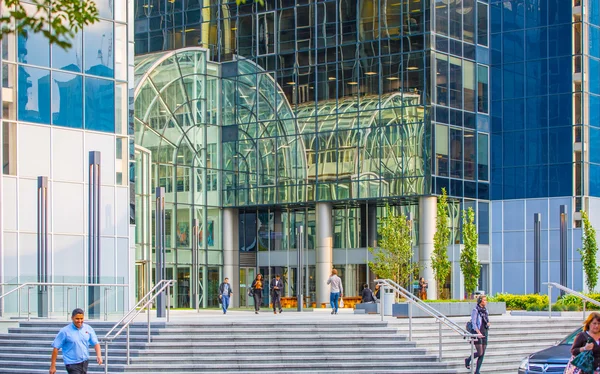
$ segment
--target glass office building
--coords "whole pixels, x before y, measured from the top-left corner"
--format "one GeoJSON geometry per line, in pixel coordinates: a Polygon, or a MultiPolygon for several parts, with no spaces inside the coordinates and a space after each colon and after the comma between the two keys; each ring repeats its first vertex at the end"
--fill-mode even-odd
{"type": "Polygon", "coordinates": [[[253,2],[237,6],[235,1],[137,0],[135,12],[136,88],[135,98],[137,278],[151,284],[153,247],[152,208],[156,186],[166,188],[167,274],[178,280],[175,305],[194,306],[193,286],[197,281],[200,306],[216,305],[216,286],[225,275],[232,280],[240,305],[248,305],[245,289],[258,271],[268,278],[281,273],[286,283],[285,296],[295,296],[299,226],[303,227],[305,295],[315,304],[329,300],[325,280],[333,267],[340,269],[348,297],[359,293],[360,286],[374,277],[368,268],[369,246],[376,246],[378,218],[386,214],[385,205],[412,217],[415,258],[421,264],[422,274],[433,283],[429,261],[433,245],[436,196],[444,187],[451,197],[453,237],[450,255],[454,269],[443,288],[455,298],[461,295],[458,261],[460,249],[459,209],[474,207],[480,232],[481,288],[489,287],[490,196],[489,147],[490,121],[488,3],[473,0],[453,1],[264,1],[264,6],[253,2]],[[198,265],[193,259],[194,239],[198,239],[198,265]]]}
{"type": "Polygon", "coordinates": [[[566,0],[494,1],[490,2],[491,91],[492,178],[492,292],[533,293],[533,215],[538,212],[542,215],[541,256],[541,282],[550,281],[559,282],[561,265],[559,240],[560,206],[565,205],[567,209],[568,236],[567,240],[568,260],[564,265],[568,274],[566,286],[576,289],[583,289],[583,272],[577,248],[581,248],[581,209],[589,212],[591,222],[596,228],[600,222],[598,211],[598,199],[600,176],[596,163],[599,159],[597,148],[600,144],[598,133],[600,104],[598,100],[600,69],[599,61],[600,5],[596,0],[566,0]],[[524,274],[517,279],[513,274],[524,274]]]}
{"type": "MultiPolygon", "coordinates": [[[[37,178],[47,178],[48,220],[48,282],[85,282],[88,278],[88,244],[90,209],[88,194],[92,164],[90,152],[99,152],[98,176],[99,208],[101,219],[98,236],[101,249],[98,262],[102,270],[101,281],[105,283],[129,283],[132,276],[130,249],[130,165],[130,152],[133,148],[133,92],[129,81],[133,82],[133,28],[133,1],[94,0],[99,12],[99,21],[82,29],[70,40],[72,47],[69,51],[50,43],[42,34],[28,30],[22,35],[4,35],[0,44],[0,75],[2,79],[0,124],[2,175],[0,183],[0,283],[19,284],[38,280],[38,260],[40,256],[38,201],[41,189],[37,178]]],[[[64,305],[65,287],[55,287],[52,306],[56,312],[64,305]]],[[[29,14],[41,14],[34,4],[25,0],[20,3],[29,14]]],[[[0,2],[0,12],[5,15],[9,10],[4,2],[0,2]]],[[[18,305],[9,300],[6,306],[13,312],[18,305]]],[[[119,301],[119,308],[126,307],[119,301]]]]}

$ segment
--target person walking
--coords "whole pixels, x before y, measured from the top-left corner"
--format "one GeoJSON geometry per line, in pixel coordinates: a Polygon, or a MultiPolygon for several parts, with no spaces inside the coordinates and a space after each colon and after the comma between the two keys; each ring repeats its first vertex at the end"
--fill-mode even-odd
{"type": "Polygon", "coordinates": [[[218,296],[221,302],[222,306],[223,314],[226,314],[230,303],[230,298],[233,292],[232,293],[232,288],[230,284],[229,283],[229,279],[226,277],[219,287],[219,294],[218,296]]]}
{"type": "Polygon", "coordinates": [[[343,287],[342,283],[341,278],[337,275],[338,273],[337,269],[333,269],[331,275],[327,281],[327,284],[330,285],[330,302],[332,309],[331,314],[338,314],[338,304],[340,297],[343,297],[343,287]]]}
{"type": "Polygon", "coordinates": [[[277,304],[279,308],[279,313],[282,313],[281,299],[281,295],[283,290],[283,283],[281,279],[279,274],[276,274],[275,278],[271,282],[270,288],[271,290],[271,296],[274,314],[277,314],[276,309],[277,304]]]}
{"type": "Polygon", "coordinates": [[[84,323],[84,310],[77,308],[72,311],[72,323],[62,328],[55,338],[52,344],[53,349],[49,373],[56,374],[56,362],[59,350],[62,350],[63,360],[68,374],[86,374],[88,369],[89,357],[89,346],[93,346],[96,354],[96,360],[99,366],[103,364],[100,345],[94,329],[90,326],[84,323]]]}
{"type": "Polygon", "coordinates": [[[263,279],[261,274],[259,273],[256,277],[251,286],[253,293],[254,302],[255,310],[255,314],[259,314],[258,313],[262,304],[262,300],[263,296],[262,294],[264,285],[263,279]]]}
{"type": "MultiPolygon", "coordinates": [[[[487,302],[487,297],[484,295],[480,295],[477,300],[477,304],[473,309],[471,315],[471,322],[473,327],[474,333],[476,333],[480,336],[474,344],[476,351],[473,358],[477,358],[477,364],[475,374],[479,374],[487,346],[488,332],[490,326],[489,315],[486,308],[487,302]]],[[[465,367],[470,370],[471,358],[470,356],[465,359],[465,367]]]]}
{"type": "Polygon", "coordinates": [[[419,298],[422,300],[426,300],[427,298],[427,293],[428,283],[422,276],[419,280],[419,298]]]}
{"type": "MultiPolygon", "coordinates": [[[[575,338],[571,348],[571,353],[573,357],[577,357],[580,353],[587,351],[592,351],[593,361],[593,368],[596,369],[595,373],[598,373],[597,368],[600,367],[600,313],[596,312],[591,312],[583,323],[583,331],[578,334],[575,338]]],[[[573,365],[569,362],[565,373],[570,372],[569,370],[573,365]]]]}

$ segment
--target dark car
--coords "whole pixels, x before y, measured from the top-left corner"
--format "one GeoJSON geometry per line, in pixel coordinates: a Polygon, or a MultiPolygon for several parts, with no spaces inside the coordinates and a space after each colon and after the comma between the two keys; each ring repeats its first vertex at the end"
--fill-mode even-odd
{"type": "Polygon", "coordinates": [[[563,373],[571,357],[570,349],[576,336],[582,331],[581,327],[570,334],[563,340],[559,342],[554,346],[548,348],[532,354],[525,358],[521,363],[518,370],[518,374],[557,373],[563,373]]]}

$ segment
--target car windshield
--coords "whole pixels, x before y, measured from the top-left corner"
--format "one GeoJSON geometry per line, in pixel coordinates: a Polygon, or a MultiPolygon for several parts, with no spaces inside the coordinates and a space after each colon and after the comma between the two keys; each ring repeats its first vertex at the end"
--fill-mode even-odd
{"type": "Polygon", "coordinates": [[[572,345],[576,336],[582,331],[582,327],[580,327],[568,336],[562,341],[559,343],[562,344],[572,345]]]}

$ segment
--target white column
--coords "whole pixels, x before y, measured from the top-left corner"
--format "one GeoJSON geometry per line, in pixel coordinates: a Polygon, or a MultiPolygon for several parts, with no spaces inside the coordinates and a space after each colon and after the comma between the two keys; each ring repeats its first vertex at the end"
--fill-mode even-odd
{"type": "Polygon", "coordinates": [[[239,240],[238,217],[239,213],[237,209],[227,208],[223,210],[223,278],[228,277],[233,291],[231,303],[231,307],[238,307],[239,305],[239,249],[239,240]]]}
{"type": "Polygon", "coordinates": [[[431,266],[431,258],[434,251],[434,236],[436,229],[437,196],[419,197],[419,264],[421,268],[421,276],[425,278],[428,282],[427,299],[437,299],[437,285],[434,276],[433,270],[431,266]]]}
{"type": "Polygon", "coordinates": [[[316,288],[317,308],[323,303],[329,303],[329,287],[326,283],[331,273],[332,267],[332,234],[333,230],[332,223],[332,205],[329,203],[316,203],[316,221],[317,227],[316,234],[317,238],[316,243],[316,288]]]}

